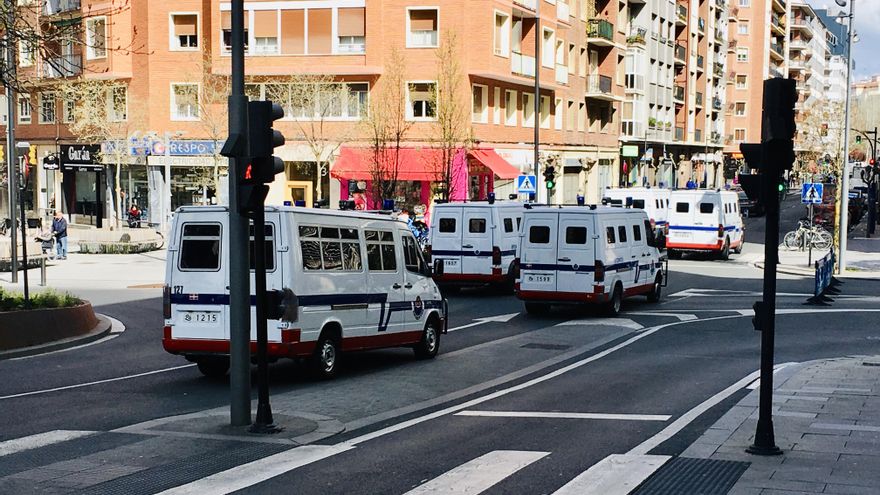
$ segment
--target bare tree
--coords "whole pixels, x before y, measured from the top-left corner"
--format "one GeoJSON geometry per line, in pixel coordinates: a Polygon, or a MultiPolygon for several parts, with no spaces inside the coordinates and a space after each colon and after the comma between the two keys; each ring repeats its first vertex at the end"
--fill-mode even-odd
{"type": "Polygon", "coordinates": [[[823,102],[812,104],[805,108],[797,125],[797,135],[795,145],[797,160],[798,172],[803,175],[817,173],[835,176],[839,175],[840,153],[843,142],[843,130],[840,124],[843,119],[843,103],[823,102]],[[826,160],[826,155],[831,160],[826,160]]]}
{"type": "Polygon", "coordinates": [[[193,101],[199,111],[199,123],[206,137],[215,144],[213,155],[213,167],[193,167],[194,181],[203,190],[210,188],[219,189],[220,166],[224,161],[220,154],[220,143],[226,138],[228,131],[228,116],[227,107],[228,97],[231,92],[231,80],[229,76],[213,73],[213,60],[211,52],[207,49],[202,52],[202,60],[196,72],[188,75],[185,80],[199,81],[200,94],[193,101]]]}
{"type": "Polygon", "coordinates": [[[455,165],[472,141],[468,124],[467,88],[462,84],[466,79],[461,67],[456,33],[446,30],[436,55],[438,68],[436,84],[433,89],[432,104],[435,120],[432,127],[431,143],[437,153],[433,154],[429,164],[435,176],[435,183],[441,199],[447,200],[457,195],[455,176],[455,165]]]}
{"type": "Polygon", "coordinates": [[[365,129],[370,144],[369,165],[371,180],[372,200],[381,205],[382,200],[393,198],[397,187],[401,158],[402,145],[413,124],[406,116],[406,93],[408,89],[406,79],[406,62],[402,54],[396,47],[392,47],[384,67],[384,73],[370,100],[369,111],[362,119],[362,125],[365,129]]]}

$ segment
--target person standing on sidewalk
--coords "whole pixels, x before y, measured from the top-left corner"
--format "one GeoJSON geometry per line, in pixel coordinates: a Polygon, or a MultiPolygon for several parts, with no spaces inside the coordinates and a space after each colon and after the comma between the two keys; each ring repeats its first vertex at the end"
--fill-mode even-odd
{"type": "Polygon", "coordinates": [[[52,224],[52,234],[55,235],[57,242],[57,257],[61,260],[65,260],[67,255],[67,232],[68,224],[59,210],[55,210],[54,217],[52,224]]]}

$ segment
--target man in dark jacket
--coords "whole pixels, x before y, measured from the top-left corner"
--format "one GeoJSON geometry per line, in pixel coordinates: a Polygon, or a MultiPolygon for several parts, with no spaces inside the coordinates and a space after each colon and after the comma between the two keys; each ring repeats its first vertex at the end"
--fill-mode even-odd
{"type": "Polygon", "coordinates": [[[54,218],[52,224],[52,233],[56,238],[57,254],[57,258],[61,260],[66,259],[67,253],[67,230],[68,224],[60,211],[56,210],[54,214],[54,218]]]}

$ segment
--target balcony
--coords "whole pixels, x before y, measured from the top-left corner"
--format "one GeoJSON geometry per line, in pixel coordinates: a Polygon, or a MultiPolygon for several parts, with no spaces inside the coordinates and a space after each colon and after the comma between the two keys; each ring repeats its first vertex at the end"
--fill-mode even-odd
{"type": "Polygon", "coordinates": [[[80,10],[81,6],[81,0],[48,0],[44,2],[43,11],[43,15],[50,16],[80,10]]]}
{"type": "Polygon", "coordinates": [[[63,78],[77,76],[82,73],[82,58],[79,54],[54,57],[41,61],[41,77],[48,79],[63,78]]]}
{"type": "Polygon", "coordinates": [[[518,75],[534,78],[535,76],[535,68],[536,64],[535,57],[515,52],[511,52],[511,72],[518,75]]]}
{"type": "Polygon", "coordinates": [[[614,46],[614,25],[610,22],[604,19],[589,19],[587,25],[587,40],[588,44],[599,46],[608,47],[614,46]]]}
{"type": "Polygon", "coordinates": [[[723,104],[720,98],[716,97],[715,96],[712,100],[712,107],[714,111],[719,111],[723,108],[723,104]]]}
{"type": "Polygon", "coordinates": [[[685,5],[677,4],[676,9],[676,24],[682,26],[686,26],[688,19],[688,9],[685,5]]]}
{"type": "Polygon", "coordinates": [[[736,39],[730,39],[728,43],[728,53],[733,53],[735,52],[738,45],[738,40],[736,39]]]}
{"type": "Polygon", "coordinates": [[[789,46],[791,51],[796,51],[805,50],[809,48],[808,44],[805,40],[801,39],[791,39],[789,46]]]}
{"type": "Polygon", "coordinates": [[[675,128],[674,135],[674,140],[677,141],[684,141],[685,129],[685,128],[680,126],[676,126],[675,128]]]}
{"type": "Polygon", "coordinates": [[[805,58],[791,58],[789,62],[789,70],[805,70],[806,66],[806,62],[805,58]]]}
{"type": "Polygon", "coordinates": [[[722,78],[724,74],[724,65],[720,63],[716,62],[713,65],[713,72],[714,76],[718,78],[722,78]]]}
{"type": "Polygon", "coordinates": [[[647,29],[640,27],[633,27],[630,34],[627,39],[628,45],[645,45],[646,41],[645,37],[647,33],[647,29]]]}
{"type": "Polygon", "coordinates": [[[514,4],[524,7],[533,11],[537,11],[537,0],[514,0],[514,4]]]}
{"type": "Polygon", "coordinates": [[[561,64],[556,64],[555,71],[555,79],[557,83],[565,85],[569,84],[569,79],[568,66],[561,64]]]}
{"type": "Polygon", "coordinates": [[[721,44],[725,43],[724,42],[724,35],[723,30],[719,29],[715,29],[715,35],[714,33],[716,43],[721,44]]]}
{"type": "Polygon", "coordinates": [[[674,60],[677,65],[683,65],[686,63],[687,55],[687,50],[685,46],[679,43],[676,43],[674,51],[674,60]]]}
{"type": "Polygon", "coordinates": [[[779,35],[785,35],[785,23],[782,17],[775,13],[771,17],[771,27],[774,32],[779,35]]]}
{"type": "Polygon", "coordinates": [[[696,64],[697,72],[703,72],[704,68],[704,57],[701,55],[697,55],[696,60],[696,64]]]}
{"type": "Polygon", "coordinates": [[[695,106],[701,108],[702,108],[703,104],[703,93],[701,92],[696,92],[695,97],[695,106]]]}
{"type": "Polygon", "coordinates": [[[770,46],[770,52],[771,58],[774,58],[779,61],[784,61],[784,48],[783,44],[775,41],[771,41],[770,46]]]}
{"type": "Polygon", "coordinates": [[[589,75],[587,80],[586,97],[605,101],[617,101],[619,98],[612,94],[612,89],[613,85],[611,77],[597,74],[589,75]]]}
{"type": "Polygon", "coordinates": [[[713,131],[711,134],[710,140],[710,144],[719,145],[723,144],[722,143],[722,136],[719,132],[713,131]]]}
{"type": "Polygon", "coordinates": [[[738,21],[739,8],[738,6],[734,6],[730,8],[729,16],[730,20],[734,21],[734,22],[738,21]]]}
{"type": "Polygon", "coordinates": [[[684,86],[679,85],[675,85],[673,92],[673,98],[676,103],[683,104],[685,99],[685,90],[684,86]]]}
{"type": "Polygon", "coordinates": [[[569,22],[570,12],[570,8],[569,4],[559,0],[557,2],[557,12],[556,10],[557,19],[565,22],[569,22]]]}

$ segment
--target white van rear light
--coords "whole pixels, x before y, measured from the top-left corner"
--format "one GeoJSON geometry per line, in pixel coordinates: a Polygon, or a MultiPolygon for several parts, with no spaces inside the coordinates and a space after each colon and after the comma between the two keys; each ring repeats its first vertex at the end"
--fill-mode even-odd
{"type": "Polygon", "coordinates": [[[502,260],[501,259],[501,251],[499,247],[495,246],[492,250],[492,264],[495,265],[500,265],[502,260]]]}
{"type": "Polygon", "coordinates": [[[281,329],[281,339],[282,343],[296,343],[300,342],[301,329],[298,328],[294,329],[281,329]]]}
{"type": "Polygon", "coordinates": [[[719,224],[718,227],[718,237],[721,238],[724,236],[724,228],[723,224],[719,224]]]}
{"type": "Polygon", "coordinates": [[[166,285],[163,288],[163,315],[165,319],[171,319],[171,290],[170,286],[166,285]]]}
{"type": "Polygon", "coordinates": [[[604,263],[598,259],[595,264],[595,273],[594,282],[604,282],[605,278],[605,270],[604,263]]]}

